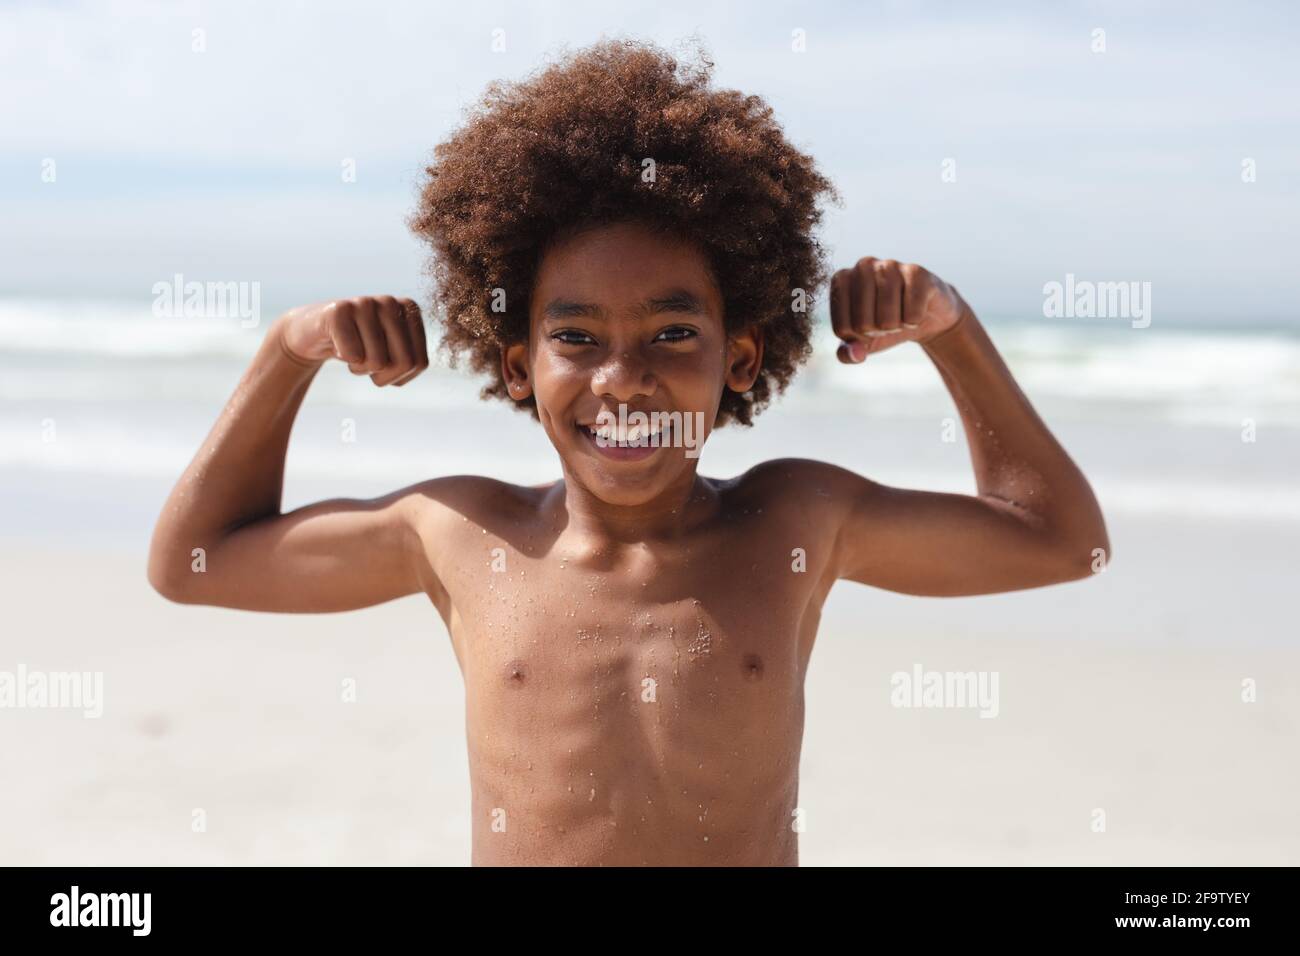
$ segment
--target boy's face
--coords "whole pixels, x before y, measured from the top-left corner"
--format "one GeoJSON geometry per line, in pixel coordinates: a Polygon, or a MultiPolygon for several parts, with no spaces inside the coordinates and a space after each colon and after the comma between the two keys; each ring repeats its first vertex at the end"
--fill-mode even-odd
{"type": "Polygon", "coordinates": [[[510,346],[503,353],[503,370],[512,399],[535,397],[539,419],[564,463],[567,475],[607,504],[642,505],[693,476],[698,452],[714,421],[725,386],[742,393],[752,386],[761,365],[761,338],[753,329],[726,336],[722,300],[705,256],[689,243],[675,241],[633,222],[590,229],[556,243],[544,255],[535,277],[528,343],[510,346]],[[644,411],[652,424],[671,420],[667,436],[639,447],[602,447],[592,430],[611,418],[617,423],[622,404],[625,416],[644,411]],[[656,420],[655,412],[681,414],[656,420]]]}

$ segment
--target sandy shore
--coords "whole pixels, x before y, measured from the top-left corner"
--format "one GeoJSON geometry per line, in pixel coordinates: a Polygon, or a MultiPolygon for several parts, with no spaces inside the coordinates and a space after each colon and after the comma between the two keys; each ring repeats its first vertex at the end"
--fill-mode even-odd
{"type": "MultiPolygon", "coordinates": [[[[988,598],[924,601],[841,583],[831,596],[809,676],[801,793],[803,864],[1297,864],[1300,856],[1295,800],[1299,783],[1300,661],[1282,599],[1274,588],[1265,607],[1241,582],[1279,579],[1277,559],[1293,553],[1294,528],[1207,526],[1193,536],[1208,554],[1237,553],[1230,568],[1189,560],[1178,537],[1180,526],[1145,521],[1112,530],[1125,566],[1084,584],[988,598]],[[999,714],[986,720],[970,709],[903,709],[890,705],[890,676],[920,664],[925,670],[998,672],[999,714]],[[1245,678],[1257,680],[1257,702],[1240,700],[1245,678]],[[1105,811],[1105,832],[1093,832],[1094,810],[1105,811]]],[[[344,615],[281,616],[169,605],[147,588],[141,553],[25,550],[10,543],[0,554],[6,597],[0,669],[104,671],[105,705],[99,720],[60,710],[0,710],[0,745],[8,781],[0,792],[0,864],[465,864],[469,858],[469,798],[460,676],[441,621],[421,597],[344,615]],[[355,681],[356,703],[340,701],[344,680],[355,681]],[[205,832],[192,828],[196,808],[204,813],[205,832]]]]}

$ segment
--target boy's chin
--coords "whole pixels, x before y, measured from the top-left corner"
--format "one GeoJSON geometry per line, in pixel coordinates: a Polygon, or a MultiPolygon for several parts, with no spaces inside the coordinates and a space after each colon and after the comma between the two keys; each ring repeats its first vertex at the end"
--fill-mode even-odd
{"type": "Polygon", "coordinates": [[[591,495],[606,504],[621,507],[635,507],[655,501],[682,479],[685,474],[694,470],[695,461],[681,457],[681,451],[677,449],[678,459],[658,463],[653,467],[625,468],[604,466],[589,459],[585,461],[566,461],[566,473],[578,482],[591,495]]]}

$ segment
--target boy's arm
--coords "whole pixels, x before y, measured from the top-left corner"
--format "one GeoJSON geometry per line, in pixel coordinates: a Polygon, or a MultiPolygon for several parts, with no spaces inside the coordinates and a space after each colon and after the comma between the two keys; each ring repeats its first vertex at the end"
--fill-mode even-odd
{"type": "Polygon", "coordinates": [[[887,487],[855,476],[846,496],[850,504],[836,547],[841,577],[897,591],[923,595],[965,595],[1015,590],[1081,578],[1110,558],[1110,546],[1100,508],[1085,477],[1033,409],[970,308],[952,288],[919,266],[864,258],[854,269],[837,272],[832,284],[832,322],[844,343],[839,350],[840,361],[855,363],[900,341],[920,341],[943,378],[961,415],[968,440],[978,490],[975,496],[914,491],[887,487]]]}
{"type": "Polygon", "coordinates": [[[306,391],[322,363],[333,356],[346,361],[355,374],[369,374],[376,385],[405,384],[428,365],[420,310],[411,300],[366,297],[294,309],[275,322],[211,432],[173,490],[156,525],[149,555],[149,581],[171,601],[270,611],[323,612],[360,608],[435,586],[413,519],[414,488],[373,500],[330,500],[282,514],[280,510],[285,457],[292,425],[306,391]]]}

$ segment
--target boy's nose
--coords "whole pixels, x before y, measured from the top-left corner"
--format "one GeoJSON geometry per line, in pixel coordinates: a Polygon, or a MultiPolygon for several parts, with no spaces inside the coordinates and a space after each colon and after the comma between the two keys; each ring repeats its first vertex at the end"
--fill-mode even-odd
{"type": "Polygon", "coordinates": [[[627,402],[636,397],[652,395],[657,387],[657,381],[647,364],[633,351],[614,354],[597,368],[592,377],[591,386],[594,393],[601,398],[608,396],[620,402],[627,402]]]}

